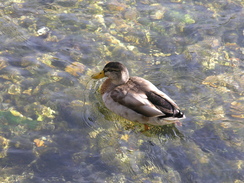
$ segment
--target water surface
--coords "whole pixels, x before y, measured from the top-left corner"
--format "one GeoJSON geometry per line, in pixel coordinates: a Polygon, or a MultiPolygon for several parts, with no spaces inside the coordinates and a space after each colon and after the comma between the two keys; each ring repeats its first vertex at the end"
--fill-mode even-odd
{"type": "Polygon", "coordinates": [[[244,21],[243,2],[238,0],[232,1],[199,1],[163,0],[159,1],[149,0],[128,1],[50,0],[14,0],[0,2],[0,113],[0,182],[47,183],[114,182],[127,183],[132,182],[157,183],[161,182],[188,183],[241,183],[244,179],[244,144],[244,99],[243,94],[244,82],[244,21]],[[117,116],[106,109],[97,90],[102,81],[94,81],[90,79],[91,74],[101,69],[109,61],[119,61],[127,66],[131,74],[148,79],[164,92],[173,98],[188,117],[182,121],[182,126],[171,125],[159,127],[151,126],[150,130],[145,132],[142,125],[130,122],[117,116]]]}

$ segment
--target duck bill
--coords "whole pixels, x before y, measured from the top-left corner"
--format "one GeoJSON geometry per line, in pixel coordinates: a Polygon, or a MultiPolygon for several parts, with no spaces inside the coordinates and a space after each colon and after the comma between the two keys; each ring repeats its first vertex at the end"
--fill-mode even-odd
{"type": "Polygon", "coordinates": [[[91,76],[93,79],[100,79],[104,77],[105,77],[105,75],[104,71],[101,71],[101,72],[94,74],[91,76]]]}

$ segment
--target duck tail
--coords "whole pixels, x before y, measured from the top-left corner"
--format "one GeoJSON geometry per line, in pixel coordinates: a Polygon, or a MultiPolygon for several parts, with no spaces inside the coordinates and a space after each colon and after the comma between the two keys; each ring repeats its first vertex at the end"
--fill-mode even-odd
{"type": "Polygon", "coordinates": [[[180,118],[185,118],[185,116],[183,112],[177,109],[177,110],[174,111],[174,113],[173,117],[180,118]]]}
{"type": "Polygon", "coordinates": [[[177,109],[177,110],[174,111],[174,114],[166,114],[162,116],[158,116],[159,121],[160,120],[163,119],[171,120],[184,119],[185,117],[184,113],[181,111],[177,109]]]}

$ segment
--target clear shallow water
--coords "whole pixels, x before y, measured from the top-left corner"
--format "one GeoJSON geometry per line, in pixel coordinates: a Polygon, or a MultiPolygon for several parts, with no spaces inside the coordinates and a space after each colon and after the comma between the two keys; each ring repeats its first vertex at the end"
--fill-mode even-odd
{"type": "Polygon", "coordinates": [[[105,2],[83,1],[46,1],[2,1],[0,5],[1,10],[0,25],[0,98],[1,102],[0,121],[0,182],[154,182],[200,182],[227,182],[240,182],[244,179],[243,164],[244,155],[243,148],[243,116],[244,112],[243,103],[243,47],[243,1],[204,1],[200,2],[194,1],[185,2],[179,1],[111,1],[105,2]],[[129,69],[131,74],[143,77],[151,81],[159,88],[172,97],[185,112],[187,117],[181,126],[152,127],[148,132],[142,132],[142,126],[122,119],[108,111],[103,105],[97,90],[102,81],[92,81],[89,76],[103,67],[107,61],[122,61],[129,69]]]}

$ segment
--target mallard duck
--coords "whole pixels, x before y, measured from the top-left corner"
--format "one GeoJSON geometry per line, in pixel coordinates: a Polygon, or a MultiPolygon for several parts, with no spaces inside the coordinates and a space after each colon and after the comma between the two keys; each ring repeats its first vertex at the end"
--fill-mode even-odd
{"type": "Polygon", "coordinates": [[[102,71],[96,74],[92,75],[92,79],[99,79],[104,77],[108,77],[103,83],[100,88],[100,92],[102,96],[103,101],[106,107],[113,112],[131,121],[137,122],[145,124],[160,125],[164,125],[174,123],[180,119],[185,118],[184,114],[177,105],[171,98],[161,91],[149,81],[144,79],[140,77],[130,77],[127,69],[124,65],[119,62],[110,62],[106,64],[102,71]]]}

